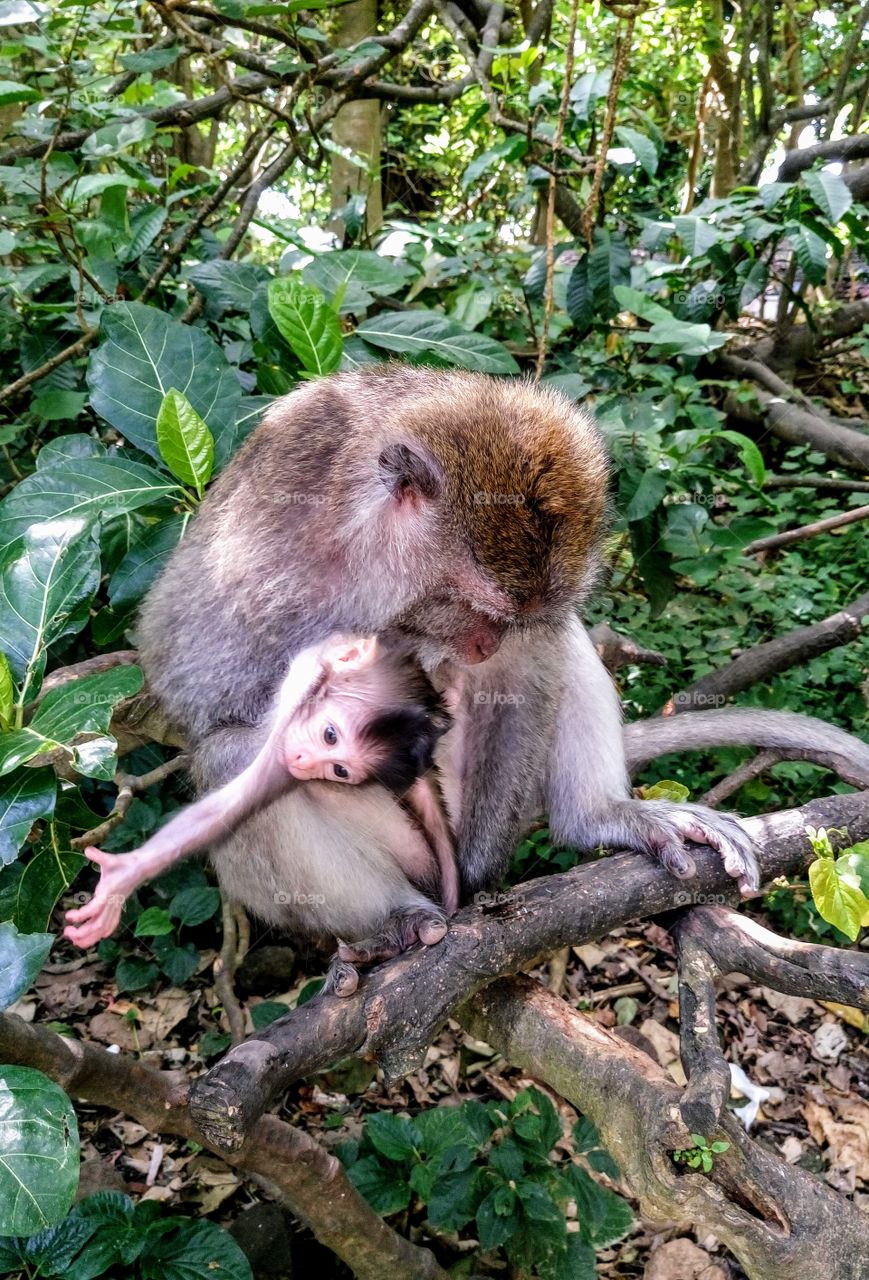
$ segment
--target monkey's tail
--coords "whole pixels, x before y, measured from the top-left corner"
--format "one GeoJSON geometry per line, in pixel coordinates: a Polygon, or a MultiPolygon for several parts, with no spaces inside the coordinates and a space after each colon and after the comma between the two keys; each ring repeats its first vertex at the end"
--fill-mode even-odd
{"type": "Polygon", "coordinates": [[[748,746],[810,752],[834,758],[845,767],[847,780],[858,786],[869,786],[869,744],[845,731],[816,718],[792,712],[741,707],[726,707],[634,722],[623,727],[628,768],[633,772],[656,757],[667,753],[723,746],[748,746]]]}

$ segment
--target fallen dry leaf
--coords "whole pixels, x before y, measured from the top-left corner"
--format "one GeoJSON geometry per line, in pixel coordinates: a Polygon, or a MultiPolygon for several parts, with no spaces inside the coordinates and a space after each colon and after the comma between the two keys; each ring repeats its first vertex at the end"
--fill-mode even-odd
{"type": "Polygon", "coordinates": [[[727,1280],[727,1272],[692,1241],[684,1238],[667,1242],[654,1251],[646,1266],[643,1274],[644,1280],[727,1280]]]}

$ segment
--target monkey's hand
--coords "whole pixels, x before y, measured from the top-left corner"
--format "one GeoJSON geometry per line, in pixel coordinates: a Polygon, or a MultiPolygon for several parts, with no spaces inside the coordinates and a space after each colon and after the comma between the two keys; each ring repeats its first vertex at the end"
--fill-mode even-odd
{"type": "Polygon", "coordinates": [[[92,899],[86,905],[68,911],[63,935],[79,947],[84,949],[111,935],[118,926],[126,899],[142,882],[135,855],[117,855],[104,852],[94,847],[85,849],[86,856],[100,867],[101,875],[92,899]]]}
{"type": "Polygon", "coordinates": [[[721,855],[726,872],[738,881],[741,893],[747,894],[759,888],[760,873],[751,838],[737,818],[732,815],[717,813],[699,804],[679,804],[662,801],[625,801],[619,807],[627,820],[623,835],[629,847],[644,850],[659,860],[665,868],[680,879],[688,879],[696,874],[696,865],[685,846],[685,841],[709,845],[721,855]]]}

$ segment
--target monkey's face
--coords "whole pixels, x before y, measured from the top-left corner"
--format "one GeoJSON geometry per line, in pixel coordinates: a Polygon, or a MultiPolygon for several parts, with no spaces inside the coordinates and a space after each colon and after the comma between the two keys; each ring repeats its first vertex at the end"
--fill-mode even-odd
{"type": "Polygon", "coordinates": [[[449,659],[463,665],[475,665],[486,660],[497,651],[510,625],[509,616],[497,618],[484,613],[456,595],[439,594],[435,592],[427,596],[409,609],[398,621],[398,628],[412,638],[423,665],[430,669],[449,659]]]}

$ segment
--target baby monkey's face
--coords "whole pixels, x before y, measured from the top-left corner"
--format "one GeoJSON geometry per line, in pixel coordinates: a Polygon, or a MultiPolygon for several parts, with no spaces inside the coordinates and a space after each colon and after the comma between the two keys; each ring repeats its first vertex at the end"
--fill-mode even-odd
{"type": "Polygon", "coordinates": [[[340,699],[327,696],[309,716],[303,717],[288,726],[284,743],[284,757],[287,769],[293,777],[301,781],[324,780],[357,785],[371,778],[375,764],[370,746],[360,740],[360,716],[363,708],[350,707],[340,699]]]}

